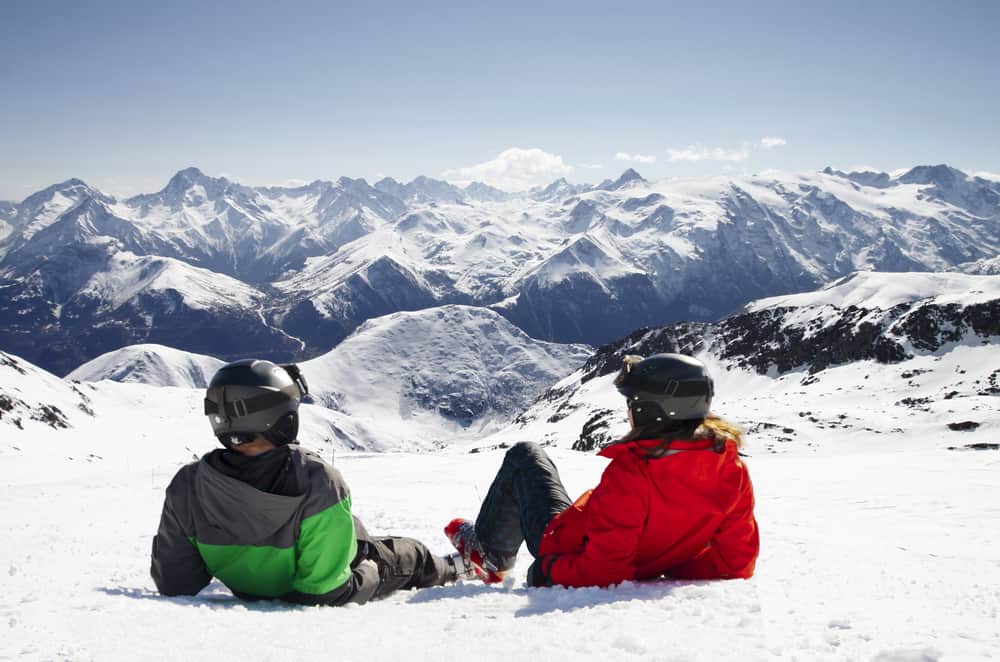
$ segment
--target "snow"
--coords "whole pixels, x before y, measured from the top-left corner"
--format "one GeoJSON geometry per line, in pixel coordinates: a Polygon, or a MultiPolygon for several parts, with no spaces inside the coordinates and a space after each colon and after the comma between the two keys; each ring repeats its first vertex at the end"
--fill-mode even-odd
{"type": "Polygon", "coordinates": [[[106,353],[80,366],[67,375],[67,380],[90,381],[110,380],[120,382],[132,382],[158,386],[171,386],[191,388],[205,388],[214,374],[224,363],[220,360],[209,356],[194,354],[161,345],[151,344],[139,344],[106,353]]]}
{"type": "Polygon", "coordinates": [[[189,265],[176,259],[136,255],[123,250],[113,257],[107,270],[97,273],[81,288],[81,292],[98,298],[106,309],[114,310],[145,292],[177,291],[186,306],[194,309],[213,310],[221,307],[238,308],[253,308],[255,301],[263,299],[263,294],[252,287],[234,278],[189,265]]]}
{"type": "MultiPolygon", "coordinates": [[[[364,659],[463,659],[474,652],[477,659],[875,660],[982,659],[1000,654],[1000,513],[995,498],[1000,482],[1000,409],[996,393],[997,345],[988,343],[950,345],[893,365],[860,360],[819,371],[760,376],[703,353],[717,384],[713,410],[747,428],[746,460],[754,480],[762,546],[755,577],[747,581],[627,583],[612,588],[528,589],[522,579],[531,559],[523,549],[512,577],[502,586],[463,584],[396,594],[381,602],[339,609],[238,602],[217,582],[192,599],[159,597],[148,574],[150,547],[166,485],[178,468],[216,446],[202,414],[200,389],[105,381],[71,384],[4,353],[0,358],[0,463],[0,525],[11,536],[0,552],[5,591],[0,592],[0,659],[200,659],[302,659],[329,655],[333,635],[337,651],[363,652],[364,659]],[[68,429],[47,424],[45,407],[57,408],[68,429]]],[[[450,550],[441,527],[454,516],[474,517],[508,443],[529,439],[546,444],[572,496],[597,483],[607,460],[569,449],[593,411],[609,410],[614,437],[625,431],[624,411],[609,374],[579,385],[580,372],[558,379],[569,348],[528,340],[495,314],[469,307],[449,306],[429,311],[395,314],[367,323],[335,351],[303,366],[321,402],[327,397],[346,412],[309,404],[302,407],[302,443],[337,464],[351,486],[355,511],[373,533],[416,536],[442,555],[450,550]],[[569,395],[536,401],[520,422],[498,430],[477,427],[430,445],[399,443],[431,429],[405,403],[414,394],[437,398],[472,391],[519,365],[523,375],[553,383],[569,395]],[[400,388],[406,377],[417,377],[426,389],[400,388]]],[[[954,273],[938,279],[919,274],[859,274],[814,295],[824,308],[843,307],[862,290],[873,307],[906,300],[944,300],[994,292],[990,281],[954,273]]],[[[164,381],[190,358],[165,348],[134,347],[143,378],[164,381]]],[[[93,367],[110,374],[127,353],[103,357],[93,367]]]]}
{"type": "Polygon", "coordinates": [[[301,364],[317,401],[349,416],[382,440],[382,447],[419,448],[482,435],[522,409],[547,386],[575,370],[591,355],[591,348],[581,345],[563,345],[533,340],[492,310],[454,305],[413,312],[396,313],[367,322],[327,354],[301,364]]]}
{"type": "Polygon", "coordinates": [[[754,312],[772,308],[835,305],[840,307],[857,306],[887,310],[899,304],[929,299],[939,304],[956,303],[967,305],[988,301],[1000,298],[1000,278],[987,275],[982,276],[953,273],[911,273],[857,272],[825,287],[818,291],[760,299],[747,306],[746,312],[754,312]]]}
{"type": "Polygon", "coordinates": [[[614,255],[615,251],[592,236],[586,236],[575,241],[563,251],[546,261],[535,273],[541,285],[551,285],[575,276],[583,276],[597,283],[602,283],[606,280],[619,278],[634,274],[644,274],[642,270],[629,265],[618,256],[614,255]]]}
{"type": "Polygon", "coordinates": [[[29,238],[41,230],[56,222],[63,214],[80,204],[82,198],[90,193],[85,184],[54,190],[49,198],[35,210],[30,222],[22,228],[22,232],[25,238],[29,238]]]}
{"type": "MultiPolygon", "coordinates": [[[[842,445],[840,430],[819,431],[783,454],[767,454],[760,438],[750,434],[746,460],[755,483],[763,546],[756,576],[749,581],[628,583],[607,589],[534,589],[523,586],[523,572],[531,560],[523,549],[512,581],[494,588],[471,583],[396,594],[381,602],[339,609],[238,602],[217,582],[192,599],[159,597],[148,575],[150,545],[166,485],[178,467],[215,446],[200,410],[200,391],[105,382],[86,386],[98,416],[73,415],[74,428],[56,431],[34,421],[15,437],[2,419],[0,526],[13,535],[0,549],[2,625],[0,659],[217,659],[311,659],[337,650],[371,659],[481,659],[855,660],[982,659],[1000,652],[997,621],[1000,598],[1000,511],[996,506],[1000,453],[946,450],[969,439],[997,439],[996,408],[986,432],[955,433],[936,425],[893,438],[871,434],[842,445]]],[[[335,460],[351,487],[356,511],[372,532],[416,536],[440,554],[450,551],[441,529],[453,516],[473,516],[503,455],[501,450],[470,454],[454,447],[433,453],[336,453],[335,460]]],[[[549,449],[572,496],[597,483],[606,460],[556,447],[549,449]]],[[[723,377],[718,390],[729,389],[719,410],[742,419],[737,402],[771,413],[771,394],[756,392],[766,376],[723,377]]],[[[48,398],[67,384],[32,369],[24,376],[3,367],[4,385],[16,384],[26,397],[48,398]]],[[[814,408],[823,398],[789,392],[781,409],[814,408]]],[[[330,458],[332,447],[317,442],[318,429],[306,427],[302,440],[330,458]]],[[[878,426],[874,402],[862,417],[878,426]]],[[[875,391],[895,381],[888,373],[875,391]]],[[[858,402],[871,394],[860,391],[851,396],[858,402]]]]}

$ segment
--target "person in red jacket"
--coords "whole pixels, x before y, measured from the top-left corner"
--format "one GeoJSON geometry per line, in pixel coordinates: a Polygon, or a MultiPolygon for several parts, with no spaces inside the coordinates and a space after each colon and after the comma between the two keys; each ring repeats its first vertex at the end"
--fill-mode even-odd
{"type": "Polygon", "coordinates": [[[526,578],[530,586],[609,586],[623,581],[667,577],[687,579],[750,578],[760,546],[749,473],[738,452],[743,440],[739,429],[709,412],[714,386],[703,362],[681,354],[660,354],[649,357],[626,356],[614,384],[626,398],[631,429],[623,438],[603,447],[598,454],[611,459],[598,485],[571,503],[552,461],[536,443],[522,442],[510,448],[474,522],[455,518],[444,532],[483,582],[499,582],[512,567],[522,541],[535,558],[526,578]]]}

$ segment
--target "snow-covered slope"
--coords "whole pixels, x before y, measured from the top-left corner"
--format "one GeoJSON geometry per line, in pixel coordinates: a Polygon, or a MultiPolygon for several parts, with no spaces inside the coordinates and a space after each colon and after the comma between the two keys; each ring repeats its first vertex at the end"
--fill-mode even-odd
{"type": "Polygon", "coordinates": [[[170,386],[192,388],[205,388],[223,362],[213,357],[195,354],[160,345],[150,344],[139,344],[130,346],[104,354],[78,367],[66,376],[66,380],[94,382],[105,380],[140,383],[155,386],[170,386]]]}
{"type": "Polygon", "coordinates": [[[940,306],[955,304],[967,305],[984,303],[1000,298],[1000,279],[992,278],[987,275],[967,275],[952,273],[891,273],[857,272],[815,291],[762,299],[751,303],[745,308],[745,312],[757,312],[768,309],[791,308],[804,308],[811,309],[861,307],[872,309],[889,310],[897,306],[921,301],[940,306]]]}
{"type": "MultiPolygon", "coordinates": [[[[774,377],[713,362],[719,381],[719,412],[750,426],[744,458],[754,482],[762,551],[752,580],[630,582],[607,588],[528,588],[522,581],[532,559],[523,547],[507,584],[486,586],[473,583],[402,592],[358,608],[308,608],[272,602],[241,603],[215,580],[196,597],[161,597],[149,577],[149,554],[166,487],[179,467],[217,446],[201,411],[201,390],[106,382],[72,385],[7,354],[0,354],[0,527],[9,534],[0,548],[2,573],[0,659],[40,660],[200,659],[209,650],[214,661],[329,657],[331,639],[316,634],[335,632],[337,650],[364,651],[369,661],[409,658],[498,660],[551,659],[817,660],[934,661],[991,659],[1000,645],[995,619],[1000,607],[1000,514],[997,510],[997,395],[972,395],[966,387],[996,363],[996,343],[920,353],[902,363],[853,362],[826,369],[810,376],[805,368],[774,377]],[[943,387],[960,392],[946,400],[917,405],[930,413],[891,400],[935,393],[943,387]],[[53,426],[47,406],[58,406],[70,427],[53,426]],[[977,430],[949,430],[948,423],[964,419],[981,424],[977,430]]],[[[441,529],[454,516],[473,517],[502,459],[502,448],[470,454],[460,447],[435,453],[348,453],[336,434],[352,423],[334,412],[307,404],[303,409],[304,441],[340,468],[351,488],[352,510],[373,534],[416,536],[438,555],[452,551],[441,529]]],[[[507,438],[552,441],[549,451],[572,498],[598,483],[606,460],[565,448],[579,436],[579,426],[566,425],[575,414],[550,401],[547,417],[507,438]]],[[[578,392],[565,403],[621,405],[607,374],[579,383],[579,374],[562,382],[578,392]]],[[[600,354],[587,371],[603,365],[621,350],[654,351],[669,333],[680,339],[691,329],[639,333],[631,343],[600,354]]]]}
{"type": "Polygon", "coordinates": [[[775,451],[803,445],[868,443],[889,437],[904,445],[923,434],[946,444],[993,443],[1000,432],[1000,276],[906,273],[857,273],[817,292],[767,299],[750,304],[745,311],[714,324],[678,324],[639,331],[599,349],[583,368],[545,392],[511,427],[483,443],[487,446],[529,437],[589,450],[622,434],[627,427],[622,400],[611,383],[624,355],[675,352],[697,355],[709,364],[716,379],[715,411],[749,428],[758,444],[775,451]]]}
{"type": "Polygon", "coordinates": [[[111,203],[114,199],[99,192],[78,179],[71,179],[49,187],[30,196],[19,204],[5,203],[2,218],[7,224],[6,232],[0,235],[0,260],[10,251],[20,249],[38,233],[55,223],[82,203],[89,200],[95,200],[105,204],[111,203]]]}
{"type": "Polygon", "coordinates": [[[0,351],[0,428],[5,443],[0,447],[0,452],[31,442],[31,438],[39,428],[66,429],[75,423],[95,417],[90,396],[78,386],[70,384],[16,356],[0,351]]]}
{"type": "MultiPolygon", "coordinates": [[[[410,313],[398,313],[369,321],[331,352],[300,364],[311,388],[312,413],[324,419],[319,438],[333,438],[340,447],[371,450],[390,450],[424,448],[484,434],[526,407],[543,390],[581,365],[593,352],[588,346],[552,344],[530,338],[492,310],[462,306],[449,306],[410,313]]],[[[66,379],[93,382],[104,380],[203,389],[222,362],[217,359],[157,345],[136,345],[104,354],[72,371],[66,379]]]]}
{"type": "MultiPolygon", "coordinates": [[[[16,356],[0,352],[0,465],[15,471],[19,465],[38,467],[50,463],[53,475],[71,474],[81,465],[96,473],[128,467],[138,460],[174,464],[190,460],[218,446],[203,412],[204,389],[142,383],[144,379],[161,382],[201,379],[195,374],[181,375],[181,366],[188,365],[194,373],[208,374],[207,367],[215,359],[186,355],[166,347],[128,348],[106,358],[101,382],[63,380],[16,356]],[[143,370],[117,370],[116,360],[146,351],[150,355],[140,358],[143,370]]],[[[301,407],[300,439],[307,440],[309,447],[327,457],[338,451],[375,451],[396,450],[390,440],[382,439],[363,424],[342,413],[308,403],[301,407]]]]}
{"type": "Polygon", "coordinates": [[[590,347],[549,343],[532,339],[497,314],[486,309],[463,306],[446,306],[417,312],[397,313],[367,322],[331,352],[302,364],[315,400],[360,421],[387,440],[396,439],[401,447],[413,446],[415,442],[447,443],[455,438],[479,434],[522,409],[544,389],[581,365],[591,354],[590,347]]]}
{"type": "MultiPolygon", "coordinates": [[[[628,333],[637,325],[659,325],[680,319],[707,321],[729,314],[755,299],[814,289],[858,270],[993,272],[1000,247],[1000,183],[966,175],[946,166],[920,166],[903,173],[764,173],[748,176],[648,181],[632,170],[595,188],[556,182],[548,188],[504,197],[480,187],[463,189],[424,177],[405,184],[386,179],[373,187],[363,180],[346,178],[294,188],[248,187],[192,169],[179,172],[162,191],[125,200],[112,199],[75,180],[45,190],[2,214],[0,252],[0,345],[56,370],[124,344],[86,343],[54,332],[53,308],[67,305],[81,285],[108,269],[116,253],[168,258],[248,283],[263,296],[234,321],[241,335],[273,339],[297,359],[326,352],[366,320],[394,312],[456,303],[494,308],[533,337],[563,342],[603,343],[628,333]],[[43,352],[23,341],[23,333],[51,336],[43,352]]],[[[209,348],[182,334],[157,340],[168,345],[230,358],[239,353],[215,335],[209,348]]],[[[97,320],[94,310],[80,311],[79,324],[131,327],[130,311],[97,320]]],[[[124,342],[148,341],[149,337],[127,333],[124,342]]],[[[228,323],[229,310],[218,312],[219,324],[228,323]]]]}

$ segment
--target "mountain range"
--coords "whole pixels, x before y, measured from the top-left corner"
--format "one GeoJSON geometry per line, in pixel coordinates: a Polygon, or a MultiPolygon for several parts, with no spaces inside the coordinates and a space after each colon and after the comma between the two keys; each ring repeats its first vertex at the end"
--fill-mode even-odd
{"type": "MultiPolygon", "coordinates": [[[[627,426],[622,399],[611,382],[625,355],[682,352],[705,360],[716,383],[713,410],[747,429],[758,451],[817,450],[828,444],[905,444],[917,436],[955,447],[996,444],[1000,423],[996,404],[1000,395],[1000,275],[858,272],[816,291],[754,301],[738,313],[713,323],[685,322],[637,330],[598,349],[549,343],[530,338],[493,310],[456,305],[392,314],[368,321],[329,353],[300,364],[312,390],[303,411],[303,443],[322,451],[424,450],[444,446],[482,450],[526,440],[589,451],[622,435],[627,426]]],[[[140,437],[175,428],[205,448],[212,441],[201,411],[203,388],[221,360],[157,345],[142,345],[115,350],[92,360],[62,380],[16,356],[0,353],[0,428],[13,447],[0,445],[0,454],[36,448],[41,430],[59,446],[59,431],[90,430],[99,438],[101,426],[130,427],[140,437]]]]}
{"type": "Polygon", "coordinates": [[[593,187],[560,180],[545,188],[510,194],[479,183],[462,188],[423,176],[405,184],[386,178],[373,185],[347,177],[295,187],[251,187],[190,168],[178,172],[160,192],[118,200],[76,179],[54,185],[18,203],[0,203],[0,347],[60,375],[115,348],[150,342],[227,360],[261,354],[277,360],[314,358],[332,349],[367,321],[384,315],[454,304],[493,309],[534,338],[562,343],[604,344],[642,326],[657,326],[676,321],[711,322],[757,299],[814,289],[858,270],[1000,273],[1000,184],[941,165],[919,166],[900,173],[765,173],[749,176],[647,181],[633,170],[593,187]]]}

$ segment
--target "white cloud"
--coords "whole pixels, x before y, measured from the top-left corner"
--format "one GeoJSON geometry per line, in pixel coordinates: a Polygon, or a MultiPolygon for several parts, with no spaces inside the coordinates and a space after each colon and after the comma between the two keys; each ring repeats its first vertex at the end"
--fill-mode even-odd
{"type": "Polygon", "coordinates": [[[579,167],[585,169],[603,169],[604,166],[601,164],[579,164],[578,168],[579,167]]]}
{"type": "Polygon", "coordinates": [[[674,162],[679,161],[717,161],[733,163],[744,161],[750,158],[752,152],[761,149],[769,150],[781,146],[787,145],[787,141],[783,138],[774,136],[760,138],[756,143],[748,142],[743,142],[739,149],[729,149],[721,147],[709,147],[699,144],[695,144],[682,148],[667,147],[668,161],[674,162]]]}
{"type": "Polygon", "coordinates": [[[749,158],[750,154],[749,146],[745,144],[742,148],[735,150],[729,150],[719,147],[711,148],[700,145],[690,145],[685,148],[667,148],[667,152],[669,161],[701,161],[708,160],[730,162],[736,162],[743,161],[749,158]]]}
{"type": "Polygon", "coordinates": [[[874,166],[866,164],[857,164],[849,166],[846,172],[881,172],[881,170],[874,166]]]}
{"type": "Polygon", "coordinates": [[[977,177],[988,180],[1000,182],[1000,174],[998,174],[986,171],[980,171],[972,173],[972,177],[977,177]]]}
{"type": "Polygon", "coordinates": [[[655,155],[630,154],[623,152],[617,152],[614,157],[616,161],[632,161],[644,164],[650,164],[655,163],[657,159],[655,155]]]}
{"type": "Polygon", "coordinates": [[[574,168],[565,163],[561,156],[549,153],[537,148],[526,149],[514,147],[503,151],[495,159],[472,166],[446,170],[441,176],[452,183],[463,186],[476,180],[507,191],[521,191],[536,186],[549,184],[554,180],[568,175],[574,168]]]}

